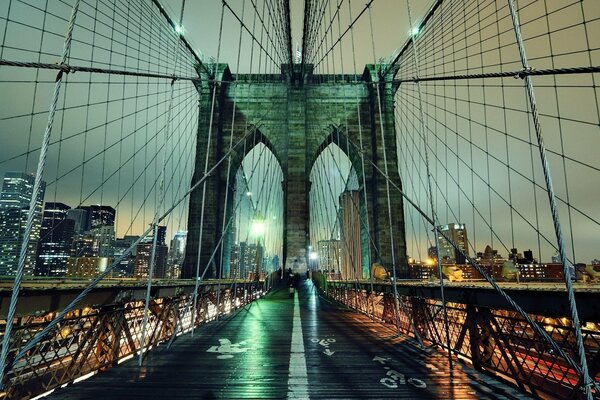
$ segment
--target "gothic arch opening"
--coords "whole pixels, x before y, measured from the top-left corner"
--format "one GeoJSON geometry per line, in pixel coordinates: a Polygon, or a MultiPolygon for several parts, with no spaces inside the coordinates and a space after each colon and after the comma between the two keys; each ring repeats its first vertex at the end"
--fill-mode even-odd
{"type": "Polygon", "coordinates": [[[283,171],[277,158],[269,146],[260,142],[249,150],[240,162],[238,168],[232,172],[234,179],[234,186],[232,207],[233,223],[230,231],[231,241],[229,262],[225,263],[229,268],[227,276],[234,278],[251,279],[258,273],[260,277],[281,268],[283,248],[283,208],[284,194],[282,189],[283,171]]]}

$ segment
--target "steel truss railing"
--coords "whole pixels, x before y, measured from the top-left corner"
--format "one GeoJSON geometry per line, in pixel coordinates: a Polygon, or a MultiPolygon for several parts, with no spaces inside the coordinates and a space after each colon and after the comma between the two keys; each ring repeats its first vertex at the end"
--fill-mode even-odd
{"type": "MultiPolygon", "coordinates": [[[[524,392],[544,398],[584,398],[579,375],[545,342],[517,312],[504,309],[486,307],[468,302],[447,302],[447,307],[451,349],[454,355],[477,369],[517,385],[524,392]]],[[[442,301],[421,297],[401,295],[399,299],[404,305],[399,316],[400,332],[414,338],[412,319],[424,344],[446,348],[442,301]]],[[[371,293],[369,284],[363,284],[359,288],[339,282],[322,282],[321,287],[328,296],[383,323],[395,325],[397,320],[393,294],[375,290],[371,293]]],[[[543,315],[530,315],[555,340],[566,353],[573,357],[577,355],[575,331],[571,320],[567,318],[548,317],[543,315]]],[[[590,368],[590,374],[596,382],[600,381],[600,323],[587,322],[582,328],[587,358],[590,368]]]]}
{"type": "MultiPolygon", "coordinates": [[[[67,385],[114,366],[138,354],[141,346],[144,311],[144,300],[123,298],[121,302],[95,307],[78,308],[69,313],[56,328],[33,348],[5,374],[5,398],[14,399],[31,398],[62,386],[67,385]]],[[[147,351],[167,342],[174,336],[191,331],[192,325],[192,310],[189,299],[191,294],[182,292],[172,297],[154,298],[150,303],[144,347],[147,351]]],[[[212,284],[203,284],[200,289],[195,314],[195,325],[199,326],[242,307],[263,295],[265,288],[262,283],[246,282],[232,286],[212,284]]],[[[8,360],[12,363],[15,356],[26,343],[52,321],[57,313],[46,313],[39,315],[26,315],[15,319],[8,360]]],[[[0,334],[4,331],[5,321],[0,319],[0,334]]]]}

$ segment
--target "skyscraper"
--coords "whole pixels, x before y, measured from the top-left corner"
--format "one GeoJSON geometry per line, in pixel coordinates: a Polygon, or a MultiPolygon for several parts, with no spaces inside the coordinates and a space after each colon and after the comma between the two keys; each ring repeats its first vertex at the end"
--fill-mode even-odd
{"type": "MultiPolygon", "coordinates": [[[[137,252],[134,267],[134,277],[142,279],[148,277],[151,261],[153,242],[142,242],[137,245],[137,252]]],[[[155,267],[153,273],[153,278],[159,279],[165,277],[167,256],[168,249],[166,245],[157,243],[156,247],[155,262],[155,267]]]]}
{"type": "Polygon", "coordinates": [[[341,267],[340,252],[340,240],[334,239],[324,240],[318,242],[319,269],[329,272],[332,270],[335,272],[339,271],[341,267]]]}
{"type": "Polygon", "coordinates": [[[187,234],[187,231],[178,231],[174,236],[170,243],[169,253],[167,263],[167,271],[165,275],[166,278],[177,278],[180,276],[182,264],[183,264],[185,256],[185,250],[187,234]]]}
{"type": "Polygon", "coordinates": [[[174,236],[170,244],[170,251],[169,262],[175,264],[182,264],[185,256],[185,250],[187,234],[187,231],[178,231],[174,236]]]}
{"type": "MultiPolygon", "coordinates": [[[[8,172],[4,175],[2,190],[0,194],[0,275],[14,275],[17,268],[31,200],[35,178],[33,175],[21,172],[8,172]]],[[[39,194],[35,204],[35,214],[25,261],[24,270],[24,275],[33,275],[35,264],[35,256],[40,233],[43,200],[45,191],[45,182],[42,181],[39,194]]]]}
{"type": "Polygon", "coordinates": [[[136,258],[136,247],[128,254],[126,256],[126,251],[131,247],[133,243],[139,239],[139,236],[124,236],[124,238],[116,239],[113,245],[113,255],[115,260],[122,256],[125,256],[115,268],[113,272],[113,277],[129,277],[133,276],[135,260],[136,258]]]}
{"type": "Polygon", "coordinates": [[[360,199],[359,191],[352,190],[342,192],[339,198],[340,206],[340,231],[341,235],[340,246],[341,259],[342,263],[341,274],[341,279],[362,279],[362,274],[360,213],[359,203],[360,199]]]}
{"type": "Polygon", "coordinates": [[[94,256],[105,257],[112,257],[113,246],[115,238],[114,226],[110,225],[101,225],[95,227],[90,230],[90,234],[92,235],[93,239],[93,246],[94,256]]]}
{"type": "Polygon", "coordinates": [[[46,202],[44,209],[37,255],[35,273],[36,276],[64,276],[67,272],[67,261],[69,257],[73,240],[75,221],[67,218],[70,207],[62,203],[52,202],[46,202]]]}
{"type": "MultiPolygon", "coordinates": [[[[464,224],[457,224],[455,223],[442,226],[439,227],[440,231],[454,243],[465,255],[469,255],[467,233],[466,228],[464,224]]],[[[442,263],[449,263],[464,264],[466,261],[464,256],[447,240],[440,234],[438,236],[439,248],[439,256],[442,263]]]]}
{"type": "Polygon", "coordinates": [[[87,230],[88,210],[80,208],[77,208],[68,210],[67,214],[67,218],[74,221],[74,230],[75,234],[83,234],[87,230]]]}
{"type": "Polygon", "coordinates": [[[116,211],[113,207],[102,205],[91,205],[89,206],[80,206],[75,209],[80,211],[73,212],[71,218],[76,220],[81,226],[81,232],[90,230],[97,227],[104,226],[114,226],[116,215],[116,211]]]}

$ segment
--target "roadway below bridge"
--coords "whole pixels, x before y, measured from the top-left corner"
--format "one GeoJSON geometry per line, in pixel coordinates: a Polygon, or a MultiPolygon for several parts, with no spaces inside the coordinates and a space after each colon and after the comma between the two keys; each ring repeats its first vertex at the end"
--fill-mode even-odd
{"type": "Polygon", "coordinates": [[[413,340],[395,334],[394,330],[320,296],[310,281],[303,281],[293,298],[289,296],[287,288],[274,291],[233,314],[200,327],[193,337],[189,334],[180,336],[169,349],[162,345],[147,354],[142,367],[138,367],[137,357],[79,383],[55,391],[47,398],[64,400],[87,399],[263,399],[267,398],[320,399],[344,398],[411,399],[522,399],[527,397],[512,387],[499,382],[460,363],[455,365],[453,375],[449,373],[446,356],[433,349],[419,348],[413,340]]]}

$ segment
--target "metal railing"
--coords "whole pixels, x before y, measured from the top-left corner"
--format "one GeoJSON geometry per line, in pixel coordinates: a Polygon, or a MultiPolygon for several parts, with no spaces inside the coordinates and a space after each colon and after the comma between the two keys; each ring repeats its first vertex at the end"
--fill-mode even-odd
{"type": "MultiPolygon", "coordinates": [[[[10,367],[6,372],[4,398],[13,399],[31,398],[61,386],[73,383],[114,366],[138,354],[141,348],[142,332],[142,322],[144,318],[144,302],[140,299],[124,299],[99,306],[88,306],[72,311],[47,335],[21,359],[14,360],[15,355],[56,316],[56,312],[33,313],[15,318],[8,363],[10,367]]],[[[173,338],[192,329],[192,313],[196,313],[195,324],[199,326],[242,307],[261,296],[268,290],[269,282],[247,282],[221,285],[217,282],[200,285],[196,310],[192,310],[191,294],[183,289],[171,296],[152,298],[148,312],[148,324],[143,346],[147,350],[164,344],[173,338]]],[[[0,320],[0,334],[3,334],[6,321],[0,320]]]]}
{"type": "MultiPolygon", "coordinates": [[[[543,398],[584,398],[584,392],[581,387],[580,377],[532,328],[517,312],[497,307],[482,306],[476,303],[475,296],[469,296],[466,288],[463,302],[448,302],[446,306],[448,311],[448,322],[452,352],[456,357],[471,364],[475,368],[514,384],[526,393],[543,398]]],[[[397,321],[393,294],[376,286],[372,293],[368,283],[326,282],[322,279],[317,283],[328,296],[383,323],[395,325],[397,321]]],[[[415,337],[411,323],[411,319],[424,344],[447,348],[441,300],[408,295],[402,295],[398,297],[401,304],[398,326],[400,333],[415,337]]],[[[575,330],[571,320],[566,317],[531,315],[534,321],[541,326],[571,358],[577,356],[575,330]]],[[[581,323],[590,374],[596,381],[600,382],[600,321],[581,323]]]]}

